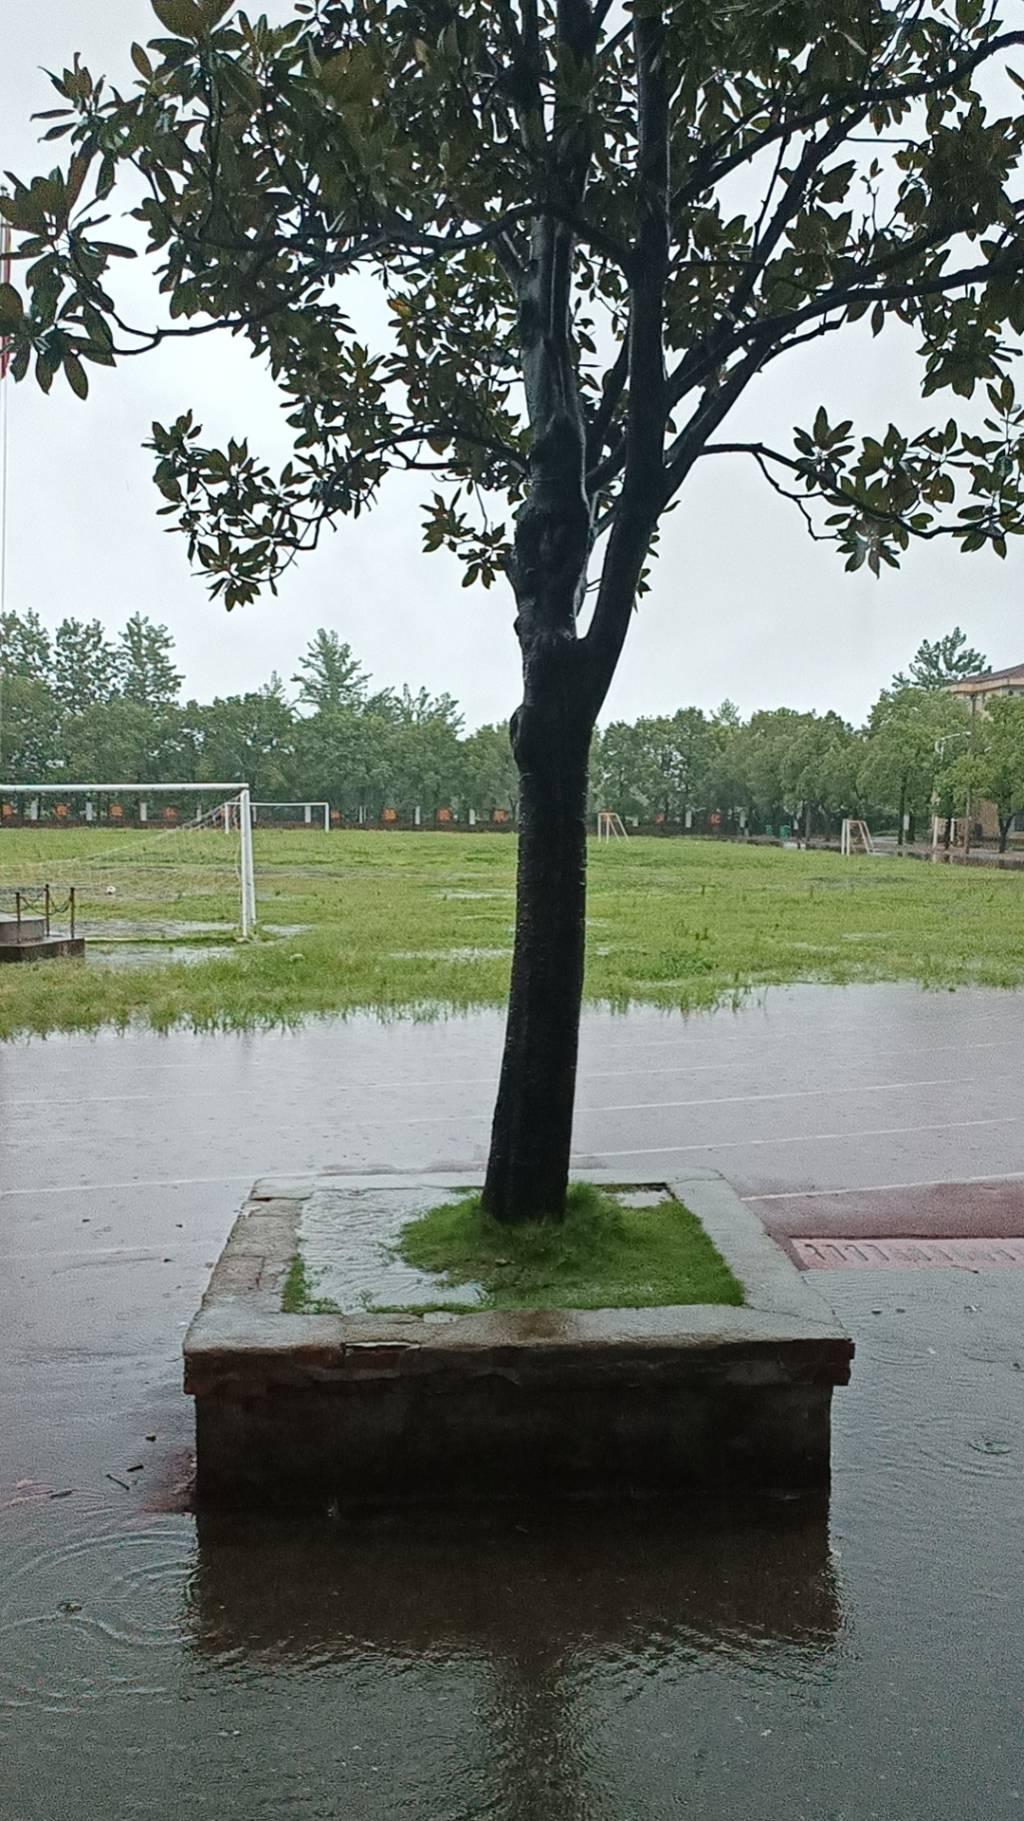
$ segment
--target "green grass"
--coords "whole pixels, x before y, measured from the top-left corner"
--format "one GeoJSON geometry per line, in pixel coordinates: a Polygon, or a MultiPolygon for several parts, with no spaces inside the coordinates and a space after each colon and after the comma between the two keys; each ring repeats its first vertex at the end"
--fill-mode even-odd
{"type": "MultiPolygon", "coordinates": [[[[495,1311],[659,1307],[686,1304],[743,1304],[743,1289],[704,1232],[694,1214],[672,1198],[647,1209],[625,1206],[613,1194],[579,1182],[570,1188],[566,1217],[563,1222],[537,1221],[514,1226],[500,1224],[481,1211],[479,1196],[466,1196],[434,1208],[406,1225],[394,1249],[407,1264],[439,1278],[436,1298],[388,1307],[388,1312],[454,1309],[466,1312],[465,1305],[445,1300],[445,1287],[470,1283],[483,1288],[481,1307],[495,1311]]],[[[332,1305],[316,1299],[301,1258],[295,1258],[284,1294],[283,1308],[290,1313],[322,1313],[332,1305]]]]}
{"type": "MultiPolygon", "coordinates": [[[[302,931],[219,952],[198,966],[149,964],[123,971],[66,963],[0,970],[0,1036],[145,1023],[153,1028],[237,1029],[293,1024],[309,1016],[372,1009],[383,1016],[424,1016],[474,1006],[500,1006],[506,993],[512,930],[515,842],[510,836],[257,831],[255,843],[260,922],[302,931]]],[[[635,839],[590,848],[587,996],[623,1009],[636,1002],[691,1010],[740,996],[751,987],[797,981],[909,980],[931,987],[1024,985],[1024,879],[1014,874],[699,841],[635,839]]],[[[0,887],[47,876],[77,883],[90,929],[180,939],[180,924],[230,921],[237,896],[216,834],[190,838],[186,865],[134,865],[132,852],[149,857],[153,838],[126,831],[116,839],[116,895],[105,896],[110,861],[95,866],[89,855],[111,852],[110,832],[0,832],[0,887]]]]}
{"type": "Polygon", "coordinates": [[[311,1283],[303,1259],[297,1254],[291,1264],[282,1293],[282,1312],[288,1314],[314,1314],[337,1313],[336,1305],[329,1300],[317,1297],[311,1283]]]}

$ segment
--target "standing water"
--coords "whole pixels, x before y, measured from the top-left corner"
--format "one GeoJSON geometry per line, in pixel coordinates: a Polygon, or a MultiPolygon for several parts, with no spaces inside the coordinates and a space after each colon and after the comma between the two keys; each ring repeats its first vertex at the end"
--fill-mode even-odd
{"type": "MultiPolygon", "coordinates": [[[[180,1390],[180,1338],[250,1177],[375,1155],[401,1166],[474,1162],[485,1142],[488,1089],[499,1047],[497,1022],[481,1018],[386,1030],[366,1020],[282,1038],[63,1040],[0,1050],[0,1816],[6,1821],[212,1816],[219,1820],[616,1821],[751,1817],[753,1821],[1008,1821],[1024,1812],[1020,1494],[1024,1439],[1023,1275],[950,1271],[823,1273],[817,1281],[857,1340],[855,1379],[835,1400],[835,1473],[830,1510],[782,1500],[760,1507],[441,1511],[354,1520],[325,1509],[296,1520],[190,1512],[191,1411],[180,1390]]],[[[1017,1126],[1001,1128],[1000,1080],[1016,1065],[1020,1007],[1006,995],[935,996],[785,995],[717,1019],[592,1018],[583,1057],[581,1140],[593,1157],[645,1140],[655,1173],[685,1144],[757,1196],[802,1196],[834,1167],[852,1180],[919,1181],[925,1149],[936,1176],[946,1155],[927,1101],[945,1043],[988,1057],[989,1086],[978,1088],[991,1156],[1012,1177],[1017,1126]],[[866,1128],[902,1131],[866,1142],[866,1128]]]]}

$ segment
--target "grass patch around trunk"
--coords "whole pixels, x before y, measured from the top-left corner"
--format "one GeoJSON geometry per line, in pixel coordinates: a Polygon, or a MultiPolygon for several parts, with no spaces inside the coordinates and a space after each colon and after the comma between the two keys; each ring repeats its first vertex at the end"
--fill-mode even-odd
{"type": "Polygon", "coordinates": [[[692,1213],[671,1196],[646,1206],[630,1206],[614,1194],[583,1183],[570,1188],[566,1217],[562,1223],[541,1221],[505,1226],[482,1212],[479,1195],[465,1196],[429,1211],[405,1227],[395,1249],[405,1262],[438,1278],[438,1296],[431,1308],[444,1308],[444,1286],[475,1284],[482,1290],[480,1307],[493,1310],[630,1308],[702,1303],[739,1305],[744,1301],[742,1288],[692,1213]]]}

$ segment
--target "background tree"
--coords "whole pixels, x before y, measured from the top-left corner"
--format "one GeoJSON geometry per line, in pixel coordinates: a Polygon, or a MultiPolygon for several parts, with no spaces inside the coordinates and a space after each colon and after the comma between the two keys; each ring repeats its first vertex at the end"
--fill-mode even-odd
{"type": "Polygon", "coordinates": [[[129,618],[120,632],[117,647],[117,680],[119,692],[126,701],[145,709],[167,706],[177,701],[182,679],[173,662],[174,640],[168,629],[137,613],[129,618]]]}
{"type": "Polygon", "coordinates": [[[293,775],[295,716],[285,697],[281,679],[275,675],[262,689],[216,699],[200,713],[202,744],[201,777],[227,783],[248,782],[256,799],[278,800],[290,798],[296,786],[293,775]]]}
{"type": "Polygon", "coordinates": [[[465,738],[461,746],[461,773],[460,800],[487,819],[495,808],[501,808],[515,821],[518,809],[519,775],[512,754],[507,723],[483,725],[465,738]]]}
{"type": "Polygon", "coordinates": [[[951,682],[983,673],[987,666],[987,658],[979,651],[967,645],[966,635],[957,625],[951,633],[936,641],[922,640],[909,667],[909,674],[901,672],[894,675],[891,687],[895,690],[911,687],[928,688],[942,688],[951,682]]]}
{"type": "Polygon", "coordinates": [[[87,622],[70,617],[61,621],[54,636],[52,669],[54,689],[67,713],[77,715],[96,705],[109,702],[115,693],[118,673],[118,655],[100,622],[95,619],[87,622]]]}
{"type": "Polygon", "coordinates": [[[349,646],[334,630],[319,628],[310,642],[291,681],[299,685],[298,699],[301,704],[318,712],[355,707],[365,698],[367,678],[349,646]]]}
{"type": "Polygon", "coordinates": [[[652,813],[636,726],[628,722],[619,720],[610,723],[597,733],[592,743],[590,762],[591,784],[590,793],[595,811],[614,810],[622,816],[647,820],[652,813]]]}
{"type": "Polygon", "coordinates": [[[30,609],[23,615],[9,611],[0,616],[0,674],[8,679],[16,677],[47,684],[52,681],[53,642],[50,633],[34,610],[30,609]]]}
{"type": "Polygon", "coordinates": [[[1024,228],[1015,189],[1024,140],[1020,113],[992,118],[978,84],[1024,43],[982,0],[788,0],[785,5],[539,0],[297,0],[294,18],[278,26],[234,12],[229,0],[153,0],[166,35],[132,52],[139,79],[131,96],[101,86],[78,60],[55,80],[73,153],[67,169],[16,186],[3,206],[28,265],[28,303],[12,285],[0,297],[16,378],[32,369],[45,389],[59,372],[84,396],[89,361],[110,364],[169,335],[229,325],[270,367],[282,391],[294,453],[276,474],[242,440],[211,448],[190,412],[153,432],[157,487],[214,594],[229,606],[249,600],[331,522],[369,507],[392,468],[430,471],[425,544],[461,555],[469,582],[509,576],[522,661],[522,701],[510,724],[522,795],[517,922],[506,1039],[484,1201],[501,1219],[562,1212],[567,1179],[583,976],[587,759],[590,739],[623,645],[660,518],[701,460],[750,460],[842,552],[848,568],[894,566],[912,538],[945,535],[1001,555],[1024,524],[1024,420],[1009,372],[1013,336],[1024,332],[1024,228]],[[820,408],[787,451],[746,429],[719,434],[740,400],[750,427],[753,382],[778,360],[862,320],[877,335],[892,321],[909,329],[925,394],[987,392],[988,418],[860,433],[820,408]],[[121,251],[104,226],[121,167],[173,318],[147,338],[124,329],[109,270],[121,251]],[[383,286],[393,327],[371,349],[343,309],[337,281],[361,269],[383,286]]]}
{"type": "Polygon", "coordinates": [[[16,674],[5,679],[0,674],[0,781],[25,784],[57,781],[64,762],[63,716],[60,702],[45,682],[30,676],[16,674]]]}
{"type": "Polygon", "coordinates": [[[983,715],[974,721],[970,752],[959,757],[952,769],[951,785],[962,802],[990,799],[996,807],[999,827],[999,852],[1005,854],[1014,817],[1024,809],[1024,697],[997,697],[990,700],[983,715]]]}
{"type": "Polygon", "coordinates": [[[808,840],[823,822],[828,833],[831,821],[846,809],[852,777],[845,757],[853,735],[853,729],[836,714],[830,711],[820,716],[815,713],[801,715],[782,758],[780,771],[788,802],[802,822],[804,838],[808,840]]]}
{"type": "Polygon", "coordinates": [[[64,723],[63,738],[66,750],[66,775],[69,781],[162,783],[195,779],[196,751],[190,720],[174,705],[153,707],[117,696],[108,702],[95,703],[64,723]]]}
{"type": "Polygon", "coordinates": [[[927,816],[941,771],[957,760],[956,743],[970,735],[970,716],[960,700],[941,691],[909,688],[884,691],[870,713],[864,759],[859,780],[861,794],[896,811],[899,848],[904,847],[907,817],[912,820],[927,816]]]}

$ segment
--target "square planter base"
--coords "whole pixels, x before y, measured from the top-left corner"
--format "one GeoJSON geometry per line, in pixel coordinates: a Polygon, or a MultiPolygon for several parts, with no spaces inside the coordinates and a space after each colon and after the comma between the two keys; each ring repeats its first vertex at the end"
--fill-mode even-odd
{"type": "Polygon", "coordinates": [[[707,1171],[667,1183],[593,1171],[588,1178],[608,1186],[664,1186],[692,1210],[745,1288],[743,1307],[699,1305],[633,1310],[482,1312],[453,1315],[285,1315],[280,1306],[303,1204],[313,1192],[337,1196],[339,1222],[359,1194],[477,1187],[477,1179],[463,1176],[321,1177],[258,1183],[237,1221],[185,1343],[185,1385],[196,1400],[198,1491],[209,1503],[396,1502],[471,1498],[676,1495],[738,1485],[750,1491],[822,1488],[829,1484],[831,1392],[848,1381],[853,1345],[822,1298],[795,1269],[723,1179],[707,1171]]]}
{"type": "Polygon", "coordinates": [[[0,964],[14,964],[61,958],[82,958],[85,953],[85,938],[57,937],[41,937],[18,942],[10,939],[0,942],[0,964]]]}

